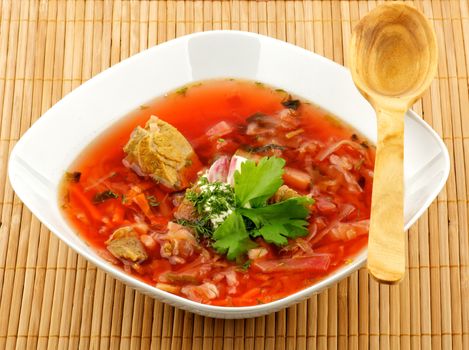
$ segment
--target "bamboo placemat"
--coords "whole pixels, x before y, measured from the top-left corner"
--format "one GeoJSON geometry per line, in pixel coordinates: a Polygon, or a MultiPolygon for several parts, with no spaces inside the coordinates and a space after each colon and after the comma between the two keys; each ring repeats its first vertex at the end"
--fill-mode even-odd
{"type": "Polygon", "coordinates": [[[398,286],[377,285],[363,269],[326,291],[296,306],[265,317],[243,320],[218,320],[197,316],[162,304],[123,285],[85,261],[49,232],[28,210],[13,193],[7,177],[7,158],[18,139],[39,116],[74,88],[106,68],[146,48],[184,34],[211,29],[237,29],[269,35],[306,48],[342,64],[347,60],[347,46],[353,25],[380,1],[214,1],[69,1],[61,0],[43,1],[3,0],[0,9],[0,215],[0,349],[132,348],[193,349],[333,349],[337,348],[469,349],[469,238],[468,229],[469,141],[469,5],[467,1],[413,1],[431,20],[437,33],[440,60],[438,74],[430,89],[413,108],[443,137],[450,153],[452,168],[446,187],[429,209],[410,230],[408,237],[408,269],[406,279],[398,286]]]}

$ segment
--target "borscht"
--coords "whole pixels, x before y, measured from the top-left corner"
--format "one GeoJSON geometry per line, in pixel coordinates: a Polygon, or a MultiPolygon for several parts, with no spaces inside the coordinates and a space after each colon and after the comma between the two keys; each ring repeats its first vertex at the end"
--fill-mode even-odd
{"type": "Polygon", "coordinates": [[[247,306],[270,302],[287,296],[318,282],[336,269],[350,262],[367,245],[375,151],[372,145],[349,126],[307,101],[261,83],[231,79],[221,79],[190,84],[154,100],[118,122],[88,146],[64,175],[59,201],[64,214],[78,233],[102,257],[137,278],[160,289],[200,303],[221,306],[247,306]]]}

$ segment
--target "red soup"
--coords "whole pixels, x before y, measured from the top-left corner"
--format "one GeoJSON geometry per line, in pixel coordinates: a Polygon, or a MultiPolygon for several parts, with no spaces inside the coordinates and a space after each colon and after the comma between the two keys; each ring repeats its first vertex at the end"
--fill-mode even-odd
{"type": "Polygon", "coordinates": [[[156,100],[124,119],[92,143],[74,163],[64,177],[61,201],[64,213],[79,233],[101,256],[130,274],[158,288],[201,303],[224,306],[247,306],[277,300],[312,285],[352,259],[367,243],[375,149],[352,129],[306,101],[296,99],[281,89],[273,89],[258,83],[230,79],[204,82],[185,87],[156,100]]]}

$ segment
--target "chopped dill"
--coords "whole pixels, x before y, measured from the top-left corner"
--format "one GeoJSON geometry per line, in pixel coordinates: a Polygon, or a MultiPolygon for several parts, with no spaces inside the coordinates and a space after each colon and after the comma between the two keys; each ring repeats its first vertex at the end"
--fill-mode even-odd
{"type": "Polygon", "coordinates": [[[146,197],[150,206],[152,207],[156,207],[160,205],[160,204],[157,199],[152,195],[150,195],[146,197]]]}
{"type": "Polygon", "coordinates": [[[93,203],[97,204],[100,203],[101,203],[109,199],[115,199],[119,198],[118,194],[115,193],[109,190],[107,190],[96,194],[93,198],[93,203]]]}
{"type": "Polygon", "coordinates": [[[240,268],[244,271],[247,271],[249,268],[252,262],[252,260],[248,260],[243,264],[242,264],[240,268]]]}

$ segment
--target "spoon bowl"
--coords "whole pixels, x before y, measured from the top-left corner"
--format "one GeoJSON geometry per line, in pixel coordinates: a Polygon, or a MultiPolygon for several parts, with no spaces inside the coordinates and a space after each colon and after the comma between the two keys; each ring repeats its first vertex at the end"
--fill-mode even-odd
{"type": "Polygon", "coordinates": [[[403,173],[404,115],[406,111],[426,90],[435,76],[437,68],[437,49],[434,31],[425,16],[415,8],[400,2],[392,2],[377,7],[360,20],[352,34],[350,48],[350,67],[355,84],[363,95],[372,105],[377,112],[378,135],[374,175],[368,247],[368,269],[371,275],[381,282],[388,283],[395,283],[401,280],[405,273],[405,250],[403,210],[403,173]]]}
{"type": "Polygon", "coordinates": [[[373,105],[377,98],[380,102],[384,99],[391,99],[393,104],[400,100],[407,108],[426,90],[436,74],[437,66],[437,49],[434,31],[427,19],[419,10],[398,1],[377,7],[363,18],[354,29],[351,41],[350,65],[354,81],[358,88],[373,105]]]}

